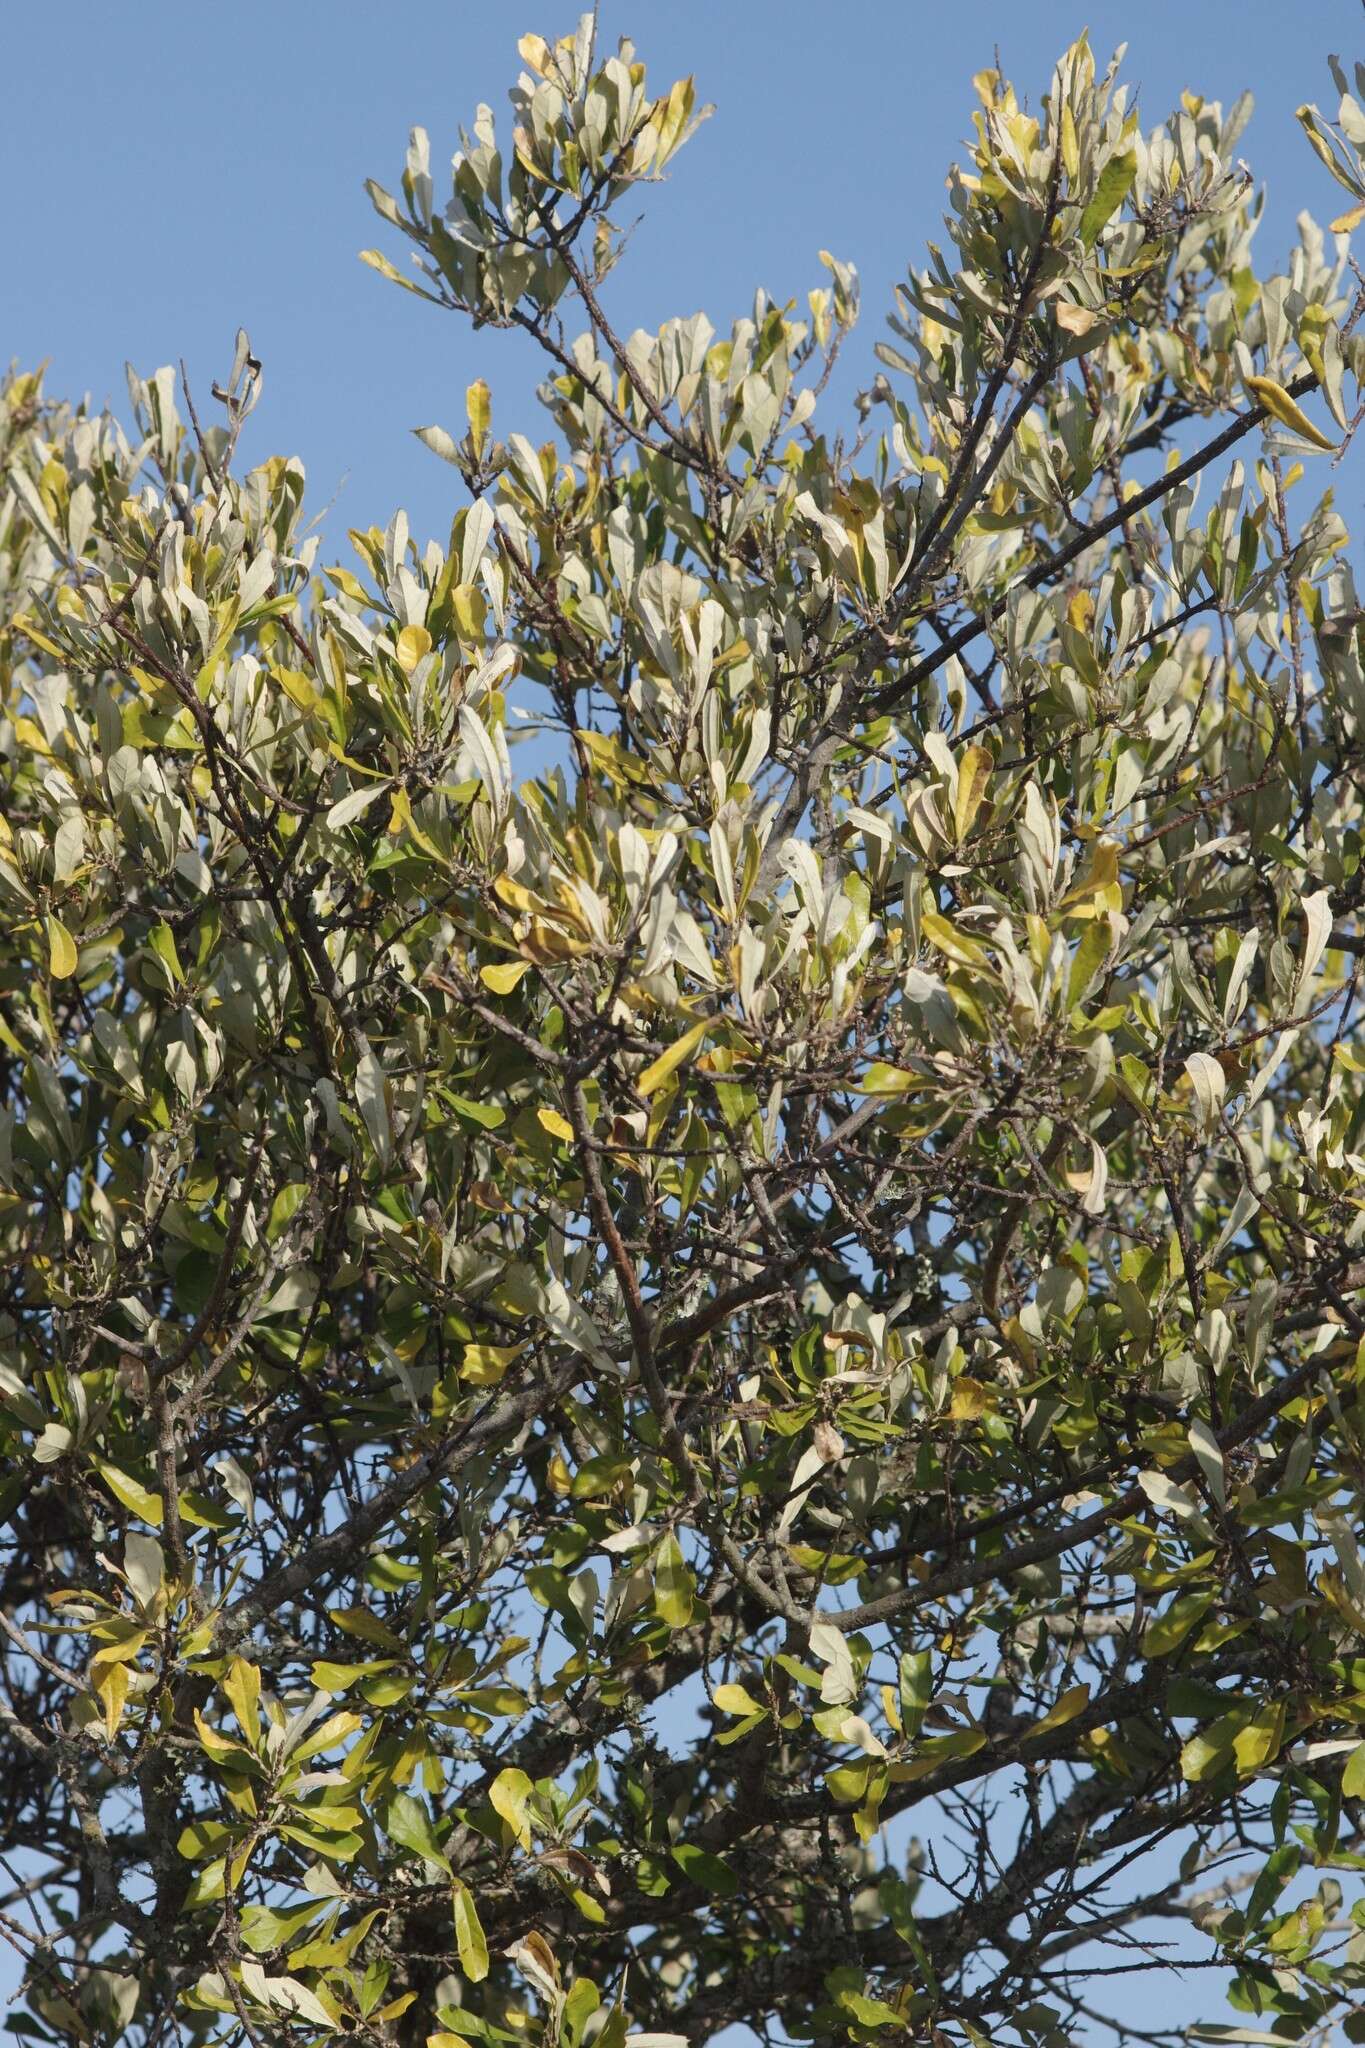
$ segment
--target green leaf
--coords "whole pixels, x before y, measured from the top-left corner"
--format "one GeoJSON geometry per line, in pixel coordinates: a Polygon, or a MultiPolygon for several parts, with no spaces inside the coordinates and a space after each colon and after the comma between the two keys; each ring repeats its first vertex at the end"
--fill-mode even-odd
{"type": "Polygon", "coordinates": [[[719,1857],[699,1846],[683,1843],[672,1848],[673,1859],[691,1882],[719,1896],[733,1897],[739,1885],[735,1875],[719,1857]]]}
{"type": "Polygon", "coordinates": [[[180,962],[173,932],[168,924],[161,920],[150,931],[148,942],[153,952],[165,968],[172,987],[177,987],[184,982],[184,971],[180,962]]]}
{"type": "Polygon", "coordinates": [[[690,1057],[700,1045],[711,1027],[709,1019],[696,1023],[644,1069],[637,1077],[635,1083],[636,1093],[646,1097],[656,1092],[690,1057]]]}
{"type": "Polygon", "coordinates": [[[1191,1634],[1214,1604],[1216,1594],[1212,1588],[1181,1594],[1146,1626],[1142,1640],[1143,1655],[1150,1658],[1168,1655],[1191,1634]]]}
{"type": "Polygon", "coordinates": [[[452,1890],[452,1905],[456,1946],[461,1969],[470,1982],[482,1982],[488,1974],[489,1958],[487,1943],[472,1895],[465,1883],[455,1879],[452,1890]]]}
{"type": "Polygon", "coordinates": [[[391,1800],[385,1815],[385,1829],[392,1840],[414,1851],[426,1861],[444,1870],[450,1870],[449,1859],[439,1844],[425,1804],[406,1792],[398,1792],[391,1800]]]}
{"type": "Polygon", "coordinates": [[[1094,191],[1082,214],[1079,231],[1084,248],[1093,248],[1100,232],[1126,198],[1136,178],[1137,162],[1136,152],[1127,149],[1112,156],[1099,177],[1094,191]]]}
{"type": "Polygon", "coordinates": [[[255,1954],[266,1953],[291,1943],[302,1929],[310,1925],[327,1909],[330,1902],[324,1898],[287,1910],[278,1910],[259,1905],[248,1906],[241,1911],[239,1918],[240,1931],[245,1945],[255,1954]]]}
{"type": "Polygon", "coordinates": [[[160,1496],[119,1468],[105,1461],[97,1460],[95,1468],[112,1494],[132,1513],[153,1526],[161,1527],[164,1515],[164,1507],[160,1496]]]}
{"type": "Polygon", "coordinates": [[[695,1580],[675,1536],[671,1532],[660,1546],[654,1560],[654,1587],[656,1612],[673,1628],[685,1627],[691,1619],[695,1602],[695,1580]]]}

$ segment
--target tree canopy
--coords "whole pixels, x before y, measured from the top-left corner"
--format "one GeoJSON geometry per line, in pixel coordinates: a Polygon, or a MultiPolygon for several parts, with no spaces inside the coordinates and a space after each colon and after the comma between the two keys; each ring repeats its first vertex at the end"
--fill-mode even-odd
{"type": "Polygon", "coordinates": [[[1147,2003],[1175,1958],[1185,2019],[1228,2041],[1365,2040],[1365,1194],[1365,1063],[1355,1023],[1365,936],[1365,626],[1330,462],[1362,418],[1365,289],[1348,241],[1365,212],[1365,67],[1298,119],[1348,205],[1264,274],[1252,255],[1262,198],[1235,153],[1248,110],[1189,95],[1155,128],[1077,42],[1032,111],[988,69],[942,243],[904,281],[854,417],[834,426],[827,380],[859,307],[855,272],[832,255],[803,303],[758,295],[723,333],[701,314],[626,333],[617,264],[635,208],[701,120],[690,80],[655,94],[631,46],[601,50],[590,18],[560,43],[524,37],[510,125],[481,106],[445,181],[415,130],[397,195],[370,187],[394,250],[365,259],[434,309],[533,337],[545,354],[542,439],[504,425],[481,381],[454,427],[421,427],[460,504],[446,538],[414,537],[401,511],[327,563],[295,460],[239,458],[262,372],[244,334],[221,387],[131,375],[128,421],[62,403],[17,369],[0,391],[0,1933],[23,1960],[13,2036],[31,2041],[640,2048],[720,2036],[985,2048],[1172,2036],[1147,2003]]]}

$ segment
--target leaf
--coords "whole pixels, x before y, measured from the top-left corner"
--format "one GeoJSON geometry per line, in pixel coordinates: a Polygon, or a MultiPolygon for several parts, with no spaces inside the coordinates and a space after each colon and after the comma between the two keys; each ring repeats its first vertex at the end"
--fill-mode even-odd
{"type": "Polygon", "coordinates": [[[1209,1054],[1197,1052],[1188,1057],[1184,1064],[1184,1071],[1190,1082],[1201,1123],[1205,1129],[1210,1129],[1218,1119],[1225,1096],[1226,1078],[1218,1061],[1209,1054]]]}
{"type": "Polygon", "coordinates": [[[467,704],[460,707],[459,720],[461,738],[472,757],[479,776],[495,812],[501,813],[505,805],[506,788],[502,765],[488,730],[475,710],[467,704]]]}
{"type": "Polygon", "coordinates": [[[275,2008],[295,2014],[300,2018],[331,2031],[337,2031],[337,2021],[315,1992],[293,1977],[280,1977],[268,1979],[269,2002],[275,2008]]]}
{"type": "Polygon", "coordinates": [[[506,1113],[500,1104],[477,1101],[462,1095],[452,1094],[447,1098],[459,1115],[486,1129],[500,1128],[506,1120],[506,1113]]]}
{"type": "Polygon", "coordinates": [[[954,1421],[972,1421],[995,1411],[998,1406],[998,1396],[995,1390],[964,1373],[953,1381],[949,1418],[954,1421]]]}
{"type": "Polygon", "coordinates": [[[1243,1775],[1252,1775],[1276,1758],[1283,1744],[1286,1719],[1285,1703],[1280,1701],[1260,1710],[1235,1735],[1233,1745],[1234,1756],[1239,1770],[1243,1775]]]}
{"type": "Polygon", "coordinates": [[[712,1695],[714,1705],[722,1712],[734,1716],[743,1716],[766,1713],[765,1708],[749,1694],[743,1686],[732,1682],[716,1687],[712,1695]]]}
{"type": "Polygon", "coordinates": [[[1193,1452],[1215,1501],[1220,1508],[1226,1505],[1227,1496],[1223,1455],[1216,1436],[1208,1422],[1202,1418],[1196,1418],[1189,1427],[1188,1438],[1193,1452]]]}
{"type": "Polygon", "coordinates": [[[1142,1649],[1144,1657],[1153,1658],[1170,1654],[1196,1627],[1213,1605],[1216,1596],[1212,1589],[1188,1592],[1179,1596],[1147,1625],[1142,1638],[1142,1649]]]}
{"type": "Polygon", "coordinates": [[[355,1081],[356,1102],[382,1168],[386,1168],[392,1163],[392,1134],[386,1092],[384,1070],[372,1048],[367,1048],[357,1065],[355,1081]]]}
{"type": "Polygon", "coordinates": [[[1333,921],[1330,890],[1322,890],[1304,897],[1300,905],[1305,921],[1304,951],[1299,966],[1295,989],[1295,1008],[1300,1012],[1308,1006],[1312,980],[1329,940],[1333,921]]]}
{"type": "Polygon", "coordinates": [[[222,1683],[222,1689],[233,1708],[239,1724],[251,1745],[255,1747],[260,1741],[259,1701],[261,1690],[261,1676],[258,1668],[239,1656],[234,1658],[222,1683]]]}
{"type": "Polygon", "coordinates": [[[1188,1490],[1160,1471],[1150,1470],[1138,1474],[1138,1483],[1147,1498],[1158,1510],[1170,1513],[1181,1519],[1189,1519],[1199,1516],[1199,1504],[1188,1490]]]}
{"type": "Polygon", "coordinates": [[[389,791],[388,782],[381,782],[362,788],[353,790],[333,804],[326,814],[325,823],[330,830],[338,831],[351,824],[369,808],[380,797],[389,791]]]}
{"type": "Polygon", "coordinates": [[[531,1844],[531,1829],[527,1811],[527,1804],[533,1789],[532,1782],[525,1772],[509,1766],[500,1772],[489,1788],[489,1799],[495,1810],[506,1823],[521,1846],[528,1849],[531,1844]]]}
{"type": "Polygon", "coordinates": [[[736,1893],[739,1884],[736,1876],[719,1857],[697,1845],[679,1844],[672,1849],[672,1857],[690,1881],[719,1896],[730,1897],[736,1893]]]}
{"type": "Polygon", "coordinates": [[[640,1073],[635,1082],[636,1091],[641,1095],[647,1097],[657,1091],[689,1058],[702,1042],[710,1028],[710,1019],[695,1024],[640,1073]]]}
{"type": "Polygon", "coordinates": [[[1180,1758],[1182,1775],[1187,1782],[1200,1783],[1220,1776],[1232,1767],[1234,1761],[1233,1744],[1242,1717],[1230,1713],[1192,1737],[1183,1745],[1180,1758]]]}
{"type": "Polygon", "coordinates": [[[410,624],[404,627],[398,636],[396,647],[396,659],[406,675],[411,675],[421,660],[432,650],[432,637],[424,626],[410,624]]]}
{"type": "Polygon", "coordinates": [[[179,986],[185,980],[184,971],[179,958],[174,935],[169,925],[160,920],[149,933],[148,943],[152,951],[165,967],[172,986],[179,986]]]}
{"type": "Polygon", "coordinates": [[[553,1136],[567,1142],[573,1142],[575,1133],[571,1124],[558,1110],[541,1106],[537,1111],[537,1118],[542,1127],[553,1136]]]}
{"type": "Polygon", "coordinates": [[[868,1067],[857,1087],[859,1093],[870,1096],[888,1096],[906,1093],[925,1086],[924,1077],[909,1070],[882,1062],[873,1062],[868,1067]]]}
{"type": "Polygon", "coordinates": [[[54,914],[49,914],[46,921],[49,945],[49,970],[53,979],[64,979],[75,973],[78,962],[78,952],[75,942],[64,923],[54,914]]]}
{"type": "Polygon", "coordinates": [[[653,1569],[656,1612],[673,1628],[685,1627],[692,1617],[695,1598],[695,1581],[676,1537],[670,1532],[656,1553],[653,1569]]]}
{"type": "Polygon", "coordinates": [[[479,969],[480,978],[484,985],[497,995],[506,995],[513,991],[529,970],[529,963],[525,961],[510,961],[485,965],[479,969]]]}
{"type": "Polygon", "coordinates": [[[958,763],[954,810],[955,839],[959,847],[967,837],[978,811],[993,769],[993,757],[987,749],[972,744],[965,751],[958,763]]]}
{"type": "Polygon", "coordinates": [[[1053,1706],[1044,1716],[1025,1731],[1020,1739],[1025,1742],[1032,1741],[1069,1723],[1082,1713],[1090,1703],[1091,1693],[1089,1684],[1079,1683],[1063,1691],[1053,1706]]]}
{"type": "Polygon", "coordinates": [[[129,1688],[130,1676],[127,1663],[118,1663],[104,1668],[95,1686],[96,1693],[104,1708],[106,1734],[110,1741],[114,1739],[120,1723],[129,1688]]]}
{"type": "Polygon", "coordinates": [[[332,1695],[339,1695],[365,1680],[394,1668],[395,1660],[390,1658],[354,1663],[345,1663],[328,1659],[315,1660],[310,1667],[311,1683],[322,1692],[332,1695]]]}
{"type": "Polygon", "coordinates": [[[471,439],[477,456],[481,452],[491,429],[491,396],[488,384],[482,379],[477,379],[468,386],[466,394],[466,410],[471,439]]]}
{"type": "Polygon", "coordinates": [[[243,1942],[255,1955],[265,1953],[293,1942],[298,1933],[318,1918],[327,1908],[330,1902],[325,1899],[318,1899],[288,1910],[278,1910],[259,1905],[248,1906],[240,1912],[239,1926],[243,1942]]]}
{"type": "Polygon", "coordinates": [[[1348,1758],[1342,1774],[1341,1789],[1345,1797],[1358,1799],[1365,1798],[1365,1741],[1361,1741],[1354,1749],[1348,1758]]]}
{"type": "Polygon", "coordinates": [[[907,2029],[906,2016],[887,2002],[852,1990],[842,1990],[839,1995],[838,2004],[851,2015],[861,2028],[878,2032],[884,2029],[892,2029],[897,2035],[904,2036],[907,2029]]]}
{"type": "Polygon", "coordinates": [[[482,1982],[488,1974],[489,1956],[486,1938],[469,1888],[457,1878],[452,1886],[452,1904],[455,1939],[461,1969],[470,1982],[482,1982]]]}
{"type": "Polygon", "coordinates": [[[489,1386],[498,1384],[523,1347],[518,1345],[504,1347],[481,1343],[465,1344],[459,1377],[475,1385],[489,1386]]]}
{"type": "Polygon", "coordinates": [[[1101,321],[1101,315],[1076,303],[1058,299],[1054,303],[1054,313],[1058,326],[1065,332],[1079,338],[1084,337],[1101,321]]]}
{"type": "Polygon", "coordinates": [[[443,428],[438,425],[430,425],[414,429],[415,436],[430,450],[449,463],[458,467],[460,463],[459,450],[452,436],[443,428]]]}
{"type": "Polygon", "coordinates": [[[97,1460],[96,1469],[104,1483],[125,1508],[153,1526],[160,1527],[163,1520],[164,1510],[161,1498],[119,1468],[109,1463],[97,1460]]]}
{"type": "Polygon", "coordinates": [[[1082,214],[1079,226],[1080,239],[1085,248],[1092,249],[1101,230],[1124,201],[1136,178],[1137,154],[1129,149],[1112,156],[1101,173],[1093,193],[1082,214]]]}
{"type": "Polygon", "coordinates": [[[123,1571],[131,1591],[144,1615],[155,1609],[165,1578],[165,1560],[161,1545],[155,1538],[140,1531],[129,1531],[124,1544],[123,1571]]]}
{"type": "Polygon", "coordinates": [[[1246,379],[1247,387],[1262,407],[1274,418],[1317,448],[1326,452],[1334,452],[1338,445],[1313,424],[1284,387],[1274,380],[1263,376],[1251,376],[1246,379]]]}
{"type": "Polygon", "coordinates": [[[833,1621],[817,1620],[810,1625],[808,1638],[811,1652],[825,1667],[822,1677],[820,1691],[822,1701],[828,1705],[846,1704],[854,1699],[858,1689],[857,1676],[847,1636],[833,1621]]]}
{"type": "Polygon", "coordinates": [[[389,1837],[402,1846],[413,1850],[427,1862],[447,1871],[450,1867],[449,1860],[438,1842],[425,1804],[406,1792],[394,1794],[386,1813],[384,1824],[389,1837]]]}

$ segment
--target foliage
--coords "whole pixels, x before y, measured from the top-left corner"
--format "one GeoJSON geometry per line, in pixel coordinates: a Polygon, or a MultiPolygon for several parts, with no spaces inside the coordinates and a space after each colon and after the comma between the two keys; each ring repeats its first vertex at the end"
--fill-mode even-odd
{"type": "Polygon", "coordinates": [[[622,336],[601,295],[626,215],[697,125],[691,82],[652,98],[631,47],[602,58],[590,22],[555,47],[526,37],[510,140],[482,107],[443,198],[415,132],[398,197],[371,195],[418,261],[367,260],[436,306],[535,336],[547,356],[548,439],[496,435],[482,383],[461,432],[420,430],[468,487],[445,544],[414,539],[401,512],[330,567],[305,529],[300,465],[235,459],[261,376],[244,336],[207,426],[169,369],[131,383],[132,431],[7,380],[0,466],[0,1145],[4,1934],[28,1959],[20,2037],[38,2041],[647,2044],[746,2023],[768,2037],[1061,2045],[1113,2014],[1174,1929],[1210,2015],[1225,1981],[1254,2041],[1300,2040],[1336,2016],[1365,2038],[1365,1569],[1355,1535],[1365,1483],[1365,1061],[1357,1050],[1365,647],[1341,514],[1309,477],[1355,430],[1365,349],[1346,238],[1365,201],[1365,78],[1302,123],[1356,207],[1325,235],[1306,216],[1283,274],[1252,268],[1259,199],[1233,157],[1246,113],[1192,97],[1152,132],[1078,42],[1033,116],[987,71],[967,166],[950,178],[949,242],[905,282],[851,441],[816,425],[817,403],[857,311],[857,278],[834,257],[803,308],[760,295],[724,336],[701,315],[622,336]]]}

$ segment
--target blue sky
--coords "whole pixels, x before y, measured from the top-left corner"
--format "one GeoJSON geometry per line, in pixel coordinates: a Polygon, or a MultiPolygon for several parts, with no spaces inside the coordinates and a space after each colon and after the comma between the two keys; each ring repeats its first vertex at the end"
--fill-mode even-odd
{"type": "MultiPolygon", "coordinates": [[[[347,525],[382,523],[402,503],[417,535],[444,534],[462,489],[455,475],[411,438],[411,428],[433,422],[461,431],[463,389],[478,375],[493,386],[497,430],[535,430],[533,353],[520,337],[473,331],[386,286],[355,259],[372,242],[399,256],[361,191],[367,174],[396,185],[409,125],[426,124],[440,165],[480,98],[502,109],[524,28],[553,36],[573,26],[575,8],[417,0],[395,7],[238,0],[229,8],[154,0],[123,8],[63,0],[9,11],[4,30],[8,93],[0,128],[0,240],[8,290],[0,359],[50,360],[49,388],[124,406],[124,359],[144,372],[184,355],[199,394],[228,366],[235,327],[245,323],[265,366],[265,389],[245,450],[299,453],[338,557],[347,525]]],[[[1304,206],[1326,221],[1345,203],[1301,137],[1293,110],[1305,98],[1333,106],[1327,51],[1352,59],[1365,46],[1358,0],[986,0],[934,7],[915,0],[602,1],[603,34],[631,32],[658,88],[689,70],[718,113],[655,192],[614,284],[613,313],[628,329],[704,307],[719,327],[744,308],[758,284],[785,298],[821,281],[821,247],[857,263],[864,284],[864,324],[832,395],[843,404],[866,377],[891,287],[939,230],[945,171],[970,123],[972,74],[999,52],[1006,71],[1035,104],[1058,52],[1085,25],[1101,60],[1122,40],[1148,126],[1167,113],[1183,86],[1228,101],[1250,87],[1258,108],[1241,147],[1270,196],[1257,262],[1276,268],[1304,206]]],[[[1147,2023],[1193,2017],[1212,1988],[1197,1981],[1144,1990],[1147,2023]]],[[[1345,516],[1357,514],[1358,470],[1341,477],[1345,516]]]]}
{"type": "MultiPolygon", "coordinates": [[[[245,451],[299,453],[339,553],[347,525],[381,523],[402,502],[418,535],[445,533],[461,487],[456,475],[409,436],[431,421],[462,430],[462,391],[479,374],[493,386],[498,429],[536,431],[532,350],[522,337],[470,329],[386,285],[355,259],[367,243],[404,258],[363,197],[365,176],[396,185],[409,125],[426,124],[440,166],[480,98],[503,109],[523,29],[554,35],[572,26],[577,8],[408,0],[401,8],[238,0],[229,9],[146,0],[128,8],[61,3],[8,11],[5,38],[9,90],[0,131],[0,238],[7,280],[3,358],[51,359],[50,388],[124,403],[123,361],[145,371],[184,355],[200,394],[228,363],[236,325],[245,324],[265,365],[265,393],[245,451]]],[[[945,171],[970,123],[972,75],[999,49],[1006,70],[1036,103],[1058,51],[1085,25],[1102,60],[1122,40],[1149,125],[1167,112],[1183,86],[1229,101],[1249,86],[1258,108],[1242,148],[1271,193],[1258,261],[1274,268],[1305,204],[1325,221],[1344,203],[1292,119],[1301,100],[1335,101],[1324,56],[1361,50],[1359,0],[1090,0],[985,0],[938,7],[911,0],[603,1],[604,34],[631,33],[658,86],[689,70],[718,113],[647,198],[641,226],[614,281],[614,313],[628,328],[704,308],[721,327],[746,306],[756,284],[787,297],[821,281],[820,247],[855,261],[864,279],[864,321],[832,396],[845,402],[866,377],[891,286],[938,231],[945,171]]]]}

